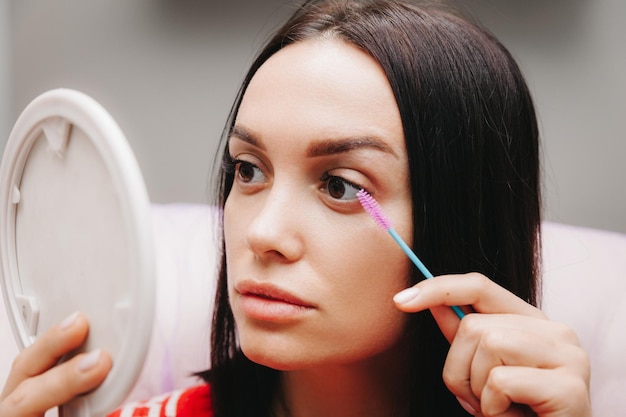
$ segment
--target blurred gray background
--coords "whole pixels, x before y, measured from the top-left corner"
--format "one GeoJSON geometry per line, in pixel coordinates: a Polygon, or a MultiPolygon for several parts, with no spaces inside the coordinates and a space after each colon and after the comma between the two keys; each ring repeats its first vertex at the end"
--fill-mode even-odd
{"type": "MultiPolygon", "coordinates": [[[[290,0],[110,0],[106,1],[60,0],[54,1],[0,0],[0,146],[2,150],[16,117],[35,96],[51,88],[66,87],[86,92],[105,106],[125,132],[142,169],[153,203],[183,202],[203,203],[209,201],[207,182],[217,142],[236,91],[251,58],[273,28],[294,9],[290,0]]],[[[626,193],[625,188],[626,120],[626,0],[470,0],[457,3],[491,29],[515,55],[524,71],[537,103],[544,149],[545,214],[549,220],[604,229],[626,232],[626,193]]]]}

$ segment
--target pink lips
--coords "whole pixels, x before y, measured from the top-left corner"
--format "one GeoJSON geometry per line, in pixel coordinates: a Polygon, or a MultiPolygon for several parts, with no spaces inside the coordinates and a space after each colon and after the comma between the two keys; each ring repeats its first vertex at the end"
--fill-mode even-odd
{"type": "Polygon", "coordinates": [[[239,293],[238,302],[241,309],[248,317],[256,320],[277,322],[294,320],[311,309],[315,308],[315,306],[272,284],[255,282],[246,280],[236,284],[235,289],[239,293]]]}

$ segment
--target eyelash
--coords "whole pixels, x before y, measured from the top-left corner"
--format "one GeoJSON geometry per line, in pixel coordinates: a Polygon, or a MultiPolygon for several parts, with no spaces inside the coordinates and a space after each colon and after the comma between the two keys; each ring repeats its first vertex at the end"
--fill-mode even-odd
{"type": "MultiPolygon", "coordinates": [[[[237,177],[245,183],[251,182],[246,185],[253,185],[256,181],[248,181],[243,178],[242,168],[250,168],[260,173],[265,177],[261,169],[256,165],[248,161],[230,158],[222,162],[222,168],[225,172],[229,174],[237,177]]],[[[239,179],[235,178],[235,182],[239,179]]]]}
{"type": "Polygon", "coordinates": [[[235,173],[237,164],[243,161],[237,160],[236,160],[229,155],[226,155],[222,162],[222,169],[225,173],[229,174],[233,174],[235,173]]]}
{"type": "MultiPolygon", "coordinates": [[[[324,190],[330,195],[329,185],[331,180],[336,179],[343,183],[343,184],[355,189],[357,193],[359,190],[363,190],[367,191],[360,185],[344,178],[339,176],[333,175],[328,174],[330,173],[325,173],[320,179],[324,184],[322,188],[324,190]]],[[[357,200],[356,196],[353,200],[357,200]]],[[[339,200],[339,198],[336,199],[339,200]]]]}
{"type": "MultiPolygon", "coordinates": [[[[328,187],[329,181],[333,179],[337,179],[346,185],[353,188],[358,191],[359,190],[365,190],[366,192],[370,192],[361,185],[337,175],[332,175],[326,171],[320,178],[320,180],[324,185],[320,188],[329,194],[328,187]]],[[[235,175],[237,171],[237,167],[241,164],[245,164],[253,167],[258,168],[257,166],[250,162],[234,158],[227,154],[227,158],[222,162],[222,167],[223,171],[231,175],[235,175]]]]}

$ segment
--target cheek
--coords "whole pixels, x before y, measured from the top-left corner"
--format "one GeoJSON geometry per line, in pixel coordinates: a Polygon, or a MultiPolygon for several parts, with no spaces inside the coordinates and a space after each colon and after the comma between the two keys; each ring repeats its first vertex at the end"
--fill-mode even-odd
{"type": "MultiPolygon", "coordinates": [[[[242,204],[235,201],[237,197],[229,196],[226,201],[224,206],[223,223],[224,242],[227,248],[235,247],[237,241],[243,241],[244,232],[248,221],[245,211],[241,210],[242,204]]],[[[226,254],[228,255],[228,250],[226,254]]]]}
{"type": "MultiPolygon", "coordinates": [[[[224,207],[223,224],[223,230],[225,250],[225,254],[227,269],[227,276],[231,276],[234,264],[233,260],[242,259],[243,253],[247,250],[245,246],[245,232],[248,222],[246,215],[235,203],[234,205],[229,197],[224,207]]],[[[229,293],[233,284],[233,279],[228,279],[229,293]]]]}
{"type": "Polygon", "coordinates": [[[319,258],[317,263],[325,268],[321,276],[336,276],[336,284],[346,291],[364,294],[382,292],[389,293],[403,289],[409,282],[409,275],[412,264],[401,249],[387,232],[380,229],[373,225],[365,228],[357,223],[352,229],[336,234],[334,239],[324,239],[320,236],[319,240],[325,244],[317,250],[326,255],[326,262],[319,258]]]}
{"type": "Polygon", "coordinates": [[[323,267],[318,276],[331,277],[327,282],[328,309],[332,309],[345,318],[344,327],[352,333],[362,331],[365,339],[370,338],[376,340],[397,338],[404,328],[405,314],[396,309],[392,299],[394,295],[408,286],[411,263],[391,238],[379,230],[374,229],[358,237],[343,239],[326,248],[329,262],[319,262],[323,267]]]}

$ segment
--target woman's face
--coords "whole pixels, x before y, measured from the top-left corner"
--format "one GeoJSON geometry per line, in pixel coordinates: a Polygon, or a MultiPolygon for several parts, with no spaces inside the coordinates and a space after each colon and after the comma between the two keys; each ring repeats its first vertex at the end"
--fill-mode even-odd
{"type": "Polygon", "coordinates": [[[354,363],[389,351],[401,339],[406,323],[406,317],[394,307],[391,296],[408,285],[409,262],[388,234],[380,229],[361,207],[355,194],[362,186],[376,198],[400,235],[408,242],[412,241],[411,201],[408,180],[408,165],[401,121],[391,88],[381,68],[370,56],[351,44],[335,39],[319,39],[301,42],[287,46],[266,61],[254,76],[243,98],[228,145],[235,177],[234,184],[225,204],[224,221],[229,296],[242,349],[251,360],[278,369],[304,369],[316,366],[354,363]]]}

